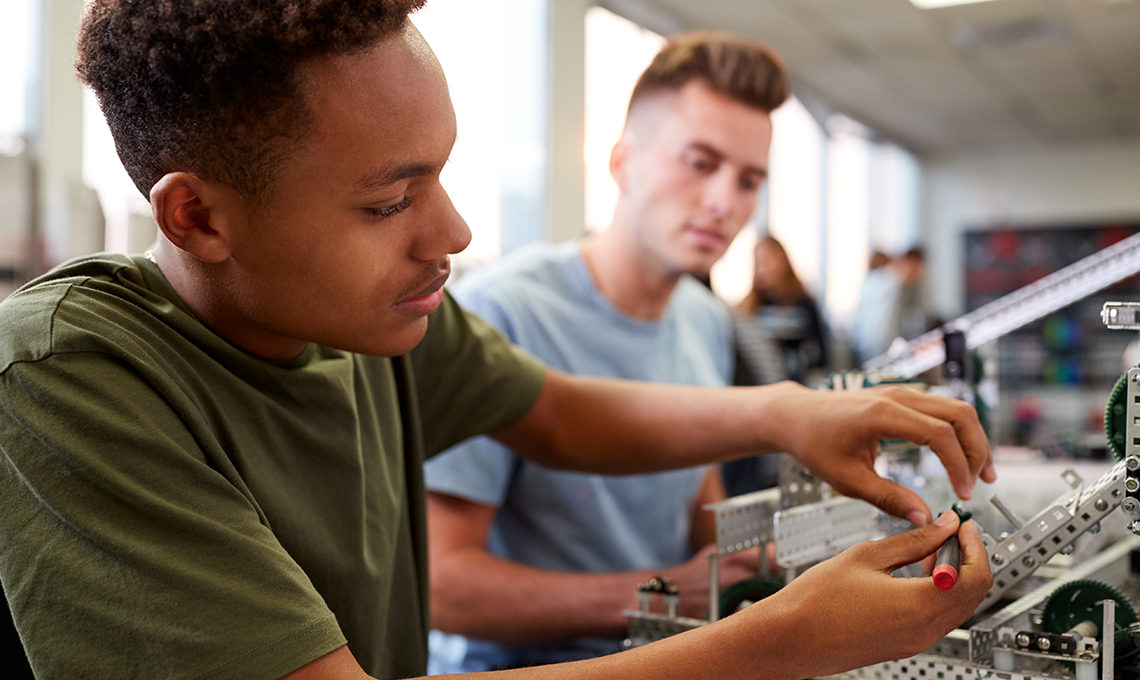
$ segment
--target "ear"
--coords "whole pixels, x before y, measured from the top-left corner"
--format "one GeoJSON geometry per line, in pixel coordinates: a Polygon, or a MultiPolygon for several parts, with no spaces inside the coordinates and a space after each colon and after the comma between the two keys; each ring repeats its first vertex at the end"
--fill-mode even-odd
{"type": "Polygon", "coordinates": [[[631,149],[630,148],[631,141],[629,141],[624,134],[614,145],[611,151],[609,162],[609,167],[610,173],[618,187],[623,193],[626,189],[627,177],[631,149]]]}
{"type": "Polygon", "coordinates": [[[222,187],[185,172],[174,172],[164,175],[150,190],[150,201],[154,218],[162,234],[176,247],[207,263],[217,263],[226,260],[230,254],[230,223],[233,217],[230,213],[236,206],[233,197],[228,196],[222,187]]]}

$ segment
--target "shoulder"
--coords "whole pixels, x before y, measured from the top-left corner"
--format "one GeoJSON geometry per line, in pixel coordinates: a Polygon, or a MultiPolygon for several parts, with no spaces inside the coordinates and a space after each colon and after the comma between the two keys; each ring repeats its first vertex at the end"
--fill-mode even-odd
{"type": "Polygon", "coordinates": [[[534,243],[519,248],[492,264],[466,274],[450,288],[459,304],[479,314],[489,316],[518,314],[544,305],[559,304],[568,298],[576,297],[586,283],[584,265],[577,242],[568,242],[560,244],[534,243]]]}
{"type": "Polygon", "coordinates": [[[701,318],[708,322],[727,327],[732,324],[732,315],[727,305],[702,283],[690,276],[683,276],[679,282],[674,295],[674,303],[682,313],[688,316],[701,318]]]}
{"type": "Polygon", "coordinates": [[[97,255],[69,261],[23,286],[0,304],[0,369],[0,373],[16,362],[41,360],[53,353],[83,348],[83,342],[94,341],[102,344],[108,340],[107,328],[132,317],[130,310],[138,305],[133,299],[144,295],[143,277],[129,257],[113,255],[97,255]]]}

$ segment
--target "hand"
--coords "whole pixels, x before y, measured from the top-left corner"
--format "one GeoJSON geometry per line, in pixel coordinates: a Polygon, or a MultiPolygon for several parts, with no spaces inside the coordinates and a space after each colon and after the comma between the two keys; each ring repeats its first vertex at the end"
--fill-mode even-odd
{"type": "Polygon", "coordinates": [[[906,518],[919,527],[930,521],[930,511],[917,494],[879,476],[873,467],[880,440],[900,439],[930,447],[941,461],[958,496],[968,500],[979,478],[992,484],[996,479],[990,447],[973,406],[965,402],[899,386],[881,386],[862,390],[836,392],[816,390],[790,391],[780,414],[788,418],[789,449],[796,458],[840,493],[865,500],[896,516],[906,518]]]}
{"type": "MultiPolygon", "coordinates": [[[[985,550],[972,521],[959,526],[957,516],[949,510],[935,523],[878,541],[857,544],[835,557],[811,568],[776,594],[743,612],[755,609],[757,617],[770,616],[779,611],[791,611],[796,639],[794,654],[810,667],[798,669],[804,678],[830,674],[883,661],[908,657],[932,647],[946,634],[971,616],[993,583],[985,550]],[[940,591],[930,578],[894,578],[890,573],[934,553],[957,530],[963,557],[957,583],[950,591],[940,591]]],[[[756,630],[764,631],[764,619],[757,618],[756,630]]]]}
{"type": "MultiPolygon", "coordinates": [[[[687,562],[664,571],[662,575],[671,580],[678,590],[679,598],[677,614],[681,616],[702,619],[708,617],[709,595],[709,556],[715,553],[715,545],[707,545],[687,562]]],[[[754,576],[758,573],[760,554],[759,547],[727,555],[720,559],[719,576],[719,586],[721,590],[735,583],[754,576]]]]}

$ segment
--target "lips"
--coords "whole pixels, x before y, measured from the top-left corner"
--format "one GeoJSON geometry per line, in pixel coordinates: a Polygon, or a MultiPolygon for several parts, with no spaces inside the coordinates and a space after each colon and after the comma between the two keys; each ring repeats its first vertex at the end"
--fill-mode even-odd
{"type": "Polygon", "coordinates": [[[449,277],[449,271],[445,272],[437,276],[416,292],[409,296],[401,300],[398,304],[409,302],[426,297],[436,292],[444,286],[449,277]]]}
{"type": "Polygon", "coordinates": [[[727,240],[725,236],[715,229],[703,227],[695,225],[689,225],[686,230],[690,236],[696,240],[701,245],[708,247],[718,247],[724,244],[727,240]]]}

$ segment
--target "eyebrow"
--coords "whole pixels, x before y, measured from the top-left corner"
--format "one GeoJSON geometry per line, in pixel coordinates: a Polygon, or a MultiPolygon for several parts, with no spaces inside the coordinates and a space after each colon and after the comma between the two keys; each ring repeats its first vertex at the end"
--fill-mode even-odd
{"type": "Polygon", "coordinates": [[[440,169],[440,165],[428,163],[403,163],[389,162],[379,169],[360,178],[355,184],[353,190],[353,194],[366,194],[405,179],[426,176],[437,173],[440,169]]]}
{"type": "MultiPolygon", "coordinates": [[[[727,155],[716,148],[704,142],[695,141],[689,143],[688,147],[708,154],[720,160],[726,159],[727,155]]],[[[745,173],[759,175],[761,179],[766,179],[768,174],[767,169],[762,167],[751,165],[747,165],[743,168],[745,173]]]]}

